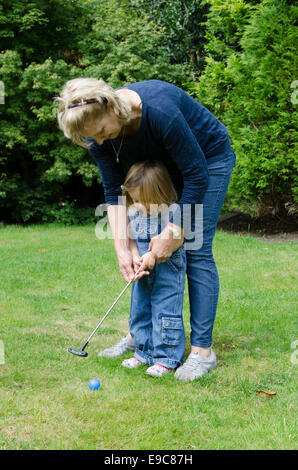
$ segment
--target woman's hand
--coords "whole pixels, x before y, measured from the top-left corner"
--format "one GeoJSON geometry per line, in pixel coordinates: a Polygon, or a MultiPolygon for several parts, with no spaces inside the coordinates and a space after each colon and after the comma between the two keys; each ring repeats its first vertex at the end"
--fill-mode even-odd
{"type": "Polygon", "coordinates": [[[132,252],[132,256],[134,272],[136,272],[140,265],[139,266],[139,261],[141,258],[138,252],[136,253],[137,252],[132,252]]]}
{"type": "Polygon", "coordinates": [[[124,249],[116,249],[116,250],[120,272],[125,281],[128,282],[133,278],[135,274],[134,265],[133,259],[131,251],[127,248],[126,250],[124,249]]]}
{"type": "Polygon", "coordinates": [[[172,253],[178,249],[182,245],[184,241],[184,232],[182,228],[172,224],[169,225],[177,232],[174,236],[174,233],[166,227],[161,234],[152,238],[149,245],[149,250],[151,250],[155,258],[155,263],[159,264],[165,261],[171,257],[172,253]]]}

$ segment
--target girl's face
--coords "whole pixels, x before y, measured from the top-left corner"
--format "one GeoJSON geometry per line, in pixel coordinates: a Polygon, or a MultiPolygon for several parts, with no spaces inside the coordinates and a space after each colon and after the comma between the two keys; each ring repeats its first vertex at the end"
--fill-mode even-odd
{"type": "Polygon", "coordinates": [[[83,137],[87,137],[92,138],[101,146],[105,140],[112,139],[116,139],[119,135],[122,129],[122,125],[119,120],[112,108],[109,108],[108,112],[100,120],[93,122],[88,121],[85,125],[83,133],[82,132],[83,137]]]}

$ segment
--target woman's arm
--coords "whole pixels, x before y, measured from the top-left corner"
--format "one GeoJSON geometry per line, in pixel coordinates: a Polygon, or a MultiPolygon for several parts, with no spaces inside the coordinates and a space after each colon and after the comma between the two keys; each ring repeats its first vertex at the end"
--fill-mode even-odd
{"type": "Polygon", "coordinates": [[[183,178],[183,191],[179,203],[180,213],[180,217],[170,218],[170,222],[159,236],[153,238],[149,246],[156,258],[156,263],[161,263],[170,257],[172,253],[182,245],[190,225],[189,216],[184,220],[183,214],[187,215],[184,210],[187,204],[188,208],[202,203],[205,192],[207,190],[209,177],[207,164],[205,156],[202,150],[184,117],[179,111],[171,120],[163,118],[159,112],[154,116],[155,126],[155,130],[167,151],[176,164],[183,178]],[[187,221],[187,225],[185,233],[183,228],[185,220],[187,221]]]}
{"type": "MultiPolygon", "coordinates": [[[[108,217],[111,228],[113,234],[115,250],[118,258],[118,262],[121,274],[127,283],[134,277],[136,272],[140,267],[141,263],[140,262],[141,258],[139,252],[136,242],[130,235],[129,228],[129,220],[126,206],[120,205],[110,205],[108,208],[108,217]]],[[[133,282],[134,282],[144,276],[150,274],[144,266],[136,277],[133,282]]],[[[146,265],[148,269],[152,269],[154,265],[152,258],[150,263],[146,265]]]]}
{"type": "Polygon", "coordinates": [[[108,205],[108,217],[112,232],[114,240],[114,245],[118,260],[120,272],[127,283],[135,275],[132,253],[130,249],[130,241],[127,230],[129,219],[128,220],[127,210],[126,206],[122,205],[108,205]]]}
{"type": "MultiPolygon", "coordinates": [[[[175,251],[183,244],[184,240],[184,231],[182,227],[169,223],[161,233],[161,234],[151,239],[148,250],[151,250],[157,264],[161,263],[167,260],[172,254],[175,251]]],[[[143,265],[143,270],[150,266],[143,265]]]]}
{"type": "Polygon", "coordinates": [[[122,167],[117,161],[111,145],[108,141],[103,143],[102,145],[98,145],[94,139],[88,139],[85,140],[91,144],[88,150],[99,169],[104,190],[105,202],[108,205],[116,205],[119,203],[118,199],[122,194],[121,186],[123,183],[125,178],[122,167]]]}
{"type": "Polygon", "coordinates": [[[124,175],[121,167],[113,154],[108,151],[108,144],[106,143],[100,146],[92,139],[92,144],[89,148],[89,152],[93,158],[99,169],[104,189],[105,199],[108,210],[108,217],[113,236],[115,249],[121,274],[127,283],[134,275],[133,258],[130,249],[129,237],[127,232],[128,222],[128,218],[126,206],[119,204],[119,197],[121,197],[121,185],[124,181],[124,175]]]}
{"type": "Polygon", "coordinates": [[[183,178],[183,188],[179,204],[182,215],[184,204],[202,204],[203,198],[208,186],[209,178],[208,168],[206,158],[196,138],[181,112],[178,112],[171,120],[167,120],[159,118],[159,122],[155,122],[159,127],[158,133],[165,148],[168,152],[171,158],[176,164],[183,178]]]}

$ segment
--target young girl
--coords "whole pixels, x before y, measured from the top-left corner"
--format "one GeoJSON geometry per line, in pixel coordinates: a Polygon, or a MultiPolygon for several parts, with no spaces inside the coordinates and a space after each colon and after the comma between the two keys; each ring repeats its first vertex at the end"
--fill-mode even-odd
{"type": "Polygon", "coordinates": [[[157,264],[153,255],[148,249],[151,238],[161,233],[169,221],[169,210],[178,199],[170,177],[164,165],[158,161],[143,161],[133,165],[128,172],[123,187],[123,194],[126,198],[126,203],[129,209],[130,233],[130,249],[132,253],[135,270],[141,267],[150,267],[150,271],[142,269],[132,286],[130,317],[129,321],[131,334],[135,348],[134,357],[123,361],[122,366],[129,368],[135,368],[144,363],[150,366],[147,370],[147,374],[159,377],[180,366],[183,360],[185,349],[185,338],[182,314],[186,267],[186,258],[183,244],[171,257],[164,262],[157,264]]]}

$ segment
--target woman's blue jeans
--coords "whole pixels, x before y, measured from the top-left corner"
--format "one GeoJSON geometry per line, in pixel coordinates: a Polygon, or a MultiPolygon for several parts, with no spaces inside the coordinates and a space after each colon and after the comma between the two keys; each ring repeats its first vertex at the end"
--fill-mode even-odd
{"type": "Polygon", "coordinates": [[[187,275],[190,310],[191,338],[191,346],[202,347],[210,347],[212,343],[212,334],[216,313],[219,294],[219,278],[217,268],[213,257],[212,248],[212,244],[215,233],[219,215],[227,192],[232,170],[236,162],[236,156],[229,143],[224,148],[222,152],[209,158],[207,161],[209,176],[209,184],[203,200],[203,219],[202,246],[196,250],[186,250],[187,266],[187,275]]]}

